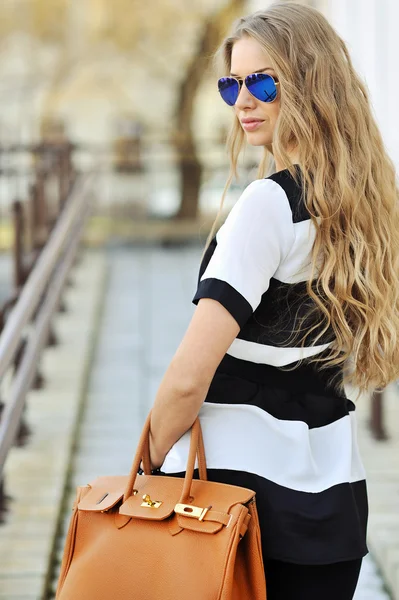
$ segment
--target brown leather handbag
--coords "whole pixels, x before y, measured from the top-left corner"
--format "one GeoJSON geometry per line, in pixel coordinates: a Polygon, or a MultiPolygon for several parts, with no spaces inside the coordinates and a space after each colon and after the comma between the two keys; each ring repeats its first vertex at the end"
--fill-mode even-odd
{"type": "Polygon", "coordinates": [[[260,532],[255,500],[255,493],[251,490],[231,485],[207,481],[205,453],[199,418],[195,422],[191,431],[191,441],[185,478],[152,475],[149,454],[150,414],[145,424],[129,476],[113,476],[99,477],[89,485],[78,488],[66,541],[56,596],[58,600],[266,600],[266,587],[261,549],[260,532]],[[199,479],[193,479],[196,456],[198,460],[199,479]],[[137,474],[142,460],[145,474],[137,474]]]}

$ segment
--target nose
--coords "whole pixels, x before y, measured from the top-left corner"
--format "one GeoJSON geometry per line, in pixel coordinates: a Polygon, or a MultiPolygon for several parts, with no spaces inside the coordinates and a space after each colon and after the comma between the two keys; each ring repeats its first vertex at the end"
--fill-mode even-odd
{"type": "Polygon", "coordinates": [[[250,108],[254,108],[256,105],[256,99],[249,92],[244,83],[243,83],[240,90],[235,106],[240,110],[244,110],[250,108]]]}

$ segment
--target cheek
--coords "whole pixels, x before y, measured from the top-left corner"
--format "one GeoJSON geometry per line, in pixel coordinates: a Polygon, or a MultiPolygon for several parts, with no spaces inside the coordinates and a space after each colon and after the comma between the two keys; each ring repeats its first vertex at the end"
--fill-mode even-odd
{"type": "Polygon", "coordinates": [[[265,117],[270,123],[274,125],[278,117],[280,110],[280,106],[278,101],[275,102],[268,105],[264,105],[263,112],[265,116],[265,117]]]}

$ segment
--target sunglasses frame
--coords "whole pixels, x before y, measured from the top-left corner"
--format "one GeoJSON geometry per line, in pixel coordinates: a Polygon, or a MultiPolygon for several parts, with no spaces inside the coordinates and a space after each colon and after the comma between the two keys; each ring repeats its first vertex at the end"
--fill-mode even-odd
{"type": "MultiPolygon", "coordinates": [[[[224,100],[221,95],[223,101],[230,106],[234,107],[236,103],[244,83],[248,92],[257,100],[266,104],[270,104],[276,101],[278,97],[277,92],[275,100],[265,101],[261,100],[258,98],[251,92],[246,83],[246,79],[254,75],[266,75],[272,79],[276,87],[281,83],[275,80],[273,76],[268,73],[252,73],[243,78],[239,78],[231,76],[227,76],[218,80],[218,83],[222,79],[232,79],[238,82],[239,89],[237,98],[234,105],[230,105],[224,100]]],[[[220,94],[220,89],[219,92],[220,94]]]]}

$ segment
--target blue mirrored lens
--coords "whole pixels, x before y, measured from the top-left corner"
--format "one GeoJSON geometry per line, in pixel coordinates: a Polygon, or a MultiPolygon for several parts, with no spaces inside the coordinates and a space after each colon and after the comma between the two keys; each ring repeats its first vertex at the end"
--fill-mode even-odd
{"type": "Polygon", "coordinates": [[[239,90],[239,86],[238,81],[234,79],[229,77],[225,77],[218,80],[218,87],[220,94],[222,98],[228,105],[233,106],[238,98],[239,90]]]}
{"type": "Polygon", "coordinates": [[[247,88],[250,93],[256,98],[261,101],[266,102],[271,102],[275,100],[277,96],[277,88],[275,83],[273,79],[270,75],[263,73],[257,74],[252,74],[246,77],[245,82],[247,88]]]}

